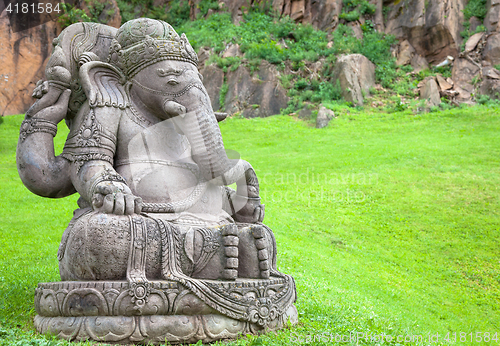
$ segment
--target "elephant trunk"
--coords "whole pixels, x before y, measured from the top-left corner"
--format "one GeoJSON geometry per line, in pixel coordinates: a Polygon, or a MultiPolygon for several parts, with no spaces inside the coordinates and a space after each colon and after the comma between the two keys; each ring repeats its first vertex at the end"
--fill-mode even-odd
{"type": "Polygon", "coordinates": [[[187,137],[192,147],[192,158],[198,165],[201,171],[202,176],[208,181],[223,175],[232,165],[230,160],[227,156],[223,143],[221,133],[213,113],[207,112],[207,108],[200,108],[186,114],[184,120],[184,125],[182,130],[187,137]]]}
{"type": "Polygon", "coordinates": [[[192,148],[192,158],[198,165],[201,171],[202,176],[208,181],[221,176],[234,165],[228,157],[225,150],[219,126],[204,87],[200,85],[194,85],[191,90],[175,101],[186,106],[186,113],[172,119],[178,127],[187,136],[192,148]]]}
{"type": "Polygon", "coordinates": [[[204,179],[208,181],[212,180],[221,185],[229,185],[235,183],[238,185],[238,192],[249,197],[258,197],[259,191],[259,184],[255,173],[252,167],[248,162],[238,159],[230,159],[227,155],[223,142],[222,137],[216,116],[212,109],[210,101],[205,89],[202,85],[195,85],[186,93],[175,101],[186,106],[186,113],[172,119],[177,126],[186,136],[191,144],[192,158],[198,165],[204,179]]]}

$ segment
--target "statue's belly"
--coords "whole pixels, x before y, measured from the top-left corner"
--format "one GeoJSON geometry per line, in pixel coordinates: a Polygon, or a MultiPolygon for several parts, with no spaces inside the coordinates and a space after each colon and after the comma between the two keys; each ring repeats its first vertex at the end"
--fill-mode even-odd
{"type": "Polygon", "coordinates": [[[191,164],[159,160],[138,160],[141,162],[134,162],[130,159],[128,164],[124,164],[117,167],[117,172],[125,178],[134,195],[142,197],[144,203],[163,203],[177,206],[179,212],[188,211],[192,213],[200,213],[216,215],[220,214],[222,210],[222,195],[221,188],[209,182],[204,182],[199,178],[199,174],[196,164],[191,164]]]}
{"type": "Polygon", "coordinates": [[[141,197],[145,203],[158,203],[173,204],[182,211],[187,211],[193,213],[204,213],[218,216],[222,210],[222,196],[220,187],[214,185],[209,182],[205,183],[201,181],[198,167],[191,157],[191,148],[185,136],[176,132],[174,126],[166,120],[145,129],[136,127],[132,124],[126,122],[120,126],[122,135],[115,158],[115,170],[125,178],[134,195],[141,197]]]}

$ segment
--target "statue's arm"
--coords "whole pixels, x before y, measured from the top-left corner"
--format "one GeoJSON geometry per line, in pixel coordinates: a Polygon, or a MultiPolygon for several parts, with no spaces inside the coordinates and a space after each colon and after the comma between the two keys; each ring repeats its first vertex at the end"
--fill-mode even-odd
{"type": "Polygon", "coordinates": [[[53,139],[56,134],[58,123],[66,116],[71,90],[65,90],[52,86],[46,82],[37,86],[35,92],[43,96],[29,109],[21,126],[16,155],[17,166],[20,177],[26,187],[35,194],[45,197],[58,198],[70,195],[75,192],[69,173],[69,161],[61,156],[55,156],[53,139]]]}
{"type": "Polygon", "coordinates": [[[70,168],[72,183],[81,196],[94,210],[121,215],[141,212],[142,202],[141,198],[134,196],[124,179],[115,170],[113,166],[117,142],[118,130],[122,115],[127,105],[128,97],[123,85],[125,78],[119,70],[109,64],[98,61],[90,61],[80,67],[79,74],[81,83],[87,97],[87,103],[80,109],[65,146],[64,152],[71,160],[70,168]]]}
{"type": "Polygon", "coordinates": [[[73,185],[83,198],[93,209],[106,213],[111,213],[119,215],[140,213],[142,205],[142,199],[133,195],[124,178],[117,173],[112,165],[116,147],[116,141],[122,110],[112,107],[87,107],[78,116],[78,124],[67,139],[65,150],[66,155],[71,155],[70,174],[73,185]]]}

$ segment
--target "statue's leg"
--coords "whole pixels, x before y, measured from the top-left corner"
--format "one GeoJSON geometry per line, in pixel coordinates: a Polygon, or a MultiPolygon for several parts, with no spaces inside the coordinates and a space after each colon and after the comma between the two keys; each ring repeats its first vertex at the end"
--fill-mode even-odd
{"type": "MultiPolygon", "coordinates": [[[[142,267],[147,279],[162,279],[162,254],[169,249],[162,249],[161,232],[158,221],[150,217],[106,214],[95,212],[80,213],[73,219],[64,234],[59,254],[59,267],[62,280],[127,280],[132,275],[138,276],[129,268],[127,277],[127,268],[131,266],[130,258],[137,260],[138,254],[144,253],[143,263],[134,262],[140,272],[142,267]],[[137,252],[130,257],[131,251],[137,252]]],[[[180,263],[176,263],[184,274],[198,279],[231,280],[238,278],[255,278],[268,279],[272,273],[276,257],[274,239],[271,231],[263,225],[243,225],[230,224],[222,226],[205,228],[176,226],[180,231],[179,246],[175,246],[180,263]]]]}
{"type": "Polygon", "coordinates": [[[218,279],[232,280],[240,278],[267,279],[276,273],[276,247],[274,237],[271,230],[264,225],[256,224],[229,224],[224,226],[205,228],[191,228],[182,231],[183,247],[181,259],[182,269],[185,274],[194,278],[219,280],[218,279]]]}
{"type": "MultiPolygon", "coordinates": [[[[59,252],[59,264],[61,279],[65,281],[96,280],[123,280],[136,278],[140,280],[142,270],[148,280],[162,279],[162,258],[164,251],[170,250],[162,247],[162,232],[170,232],[165,228],[161,229],[158,224],[159,220],[149,217],[106,214],[88,211],[78,212],[64,233],[59,252]],[[145,259],[141,264],[141,258],[143,251],[145,259]]],[[[238,275],[238,230],[236,224],[229,224],[224,226],[204,228],[174,225],[180,232],[179,245],[171,248],[179,252],[177,265],[185,275],[201,279],[220,279],[235,280],[238,275]]]]}
{"type": "MultiPolygon", "coordinates": [[[[127,276],[127,269],[131,247],[132,231],[130,217],[94,212],[87,212],[76,216],[71,222],[64,234],[59,253],[59,264],[61,279],[65,281],[72,280],[125,280],[127,276]]],[[[133,216],[143,220],[145,229],[145,236],[143,240],[139,239],[135,240],[135,246],[145,246],[145,273],[147,278],[156,279],[161,279],[161,246],[159,228],[154,220],[140,216],[133,216]]]]}

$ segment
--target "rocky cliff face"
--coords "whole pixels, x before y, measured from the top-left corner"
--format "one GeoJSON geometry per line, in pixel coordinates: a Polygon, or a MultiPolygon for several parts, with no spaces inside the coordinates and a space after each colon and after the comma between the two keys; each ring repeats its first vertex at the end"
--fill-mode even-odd
{"type": "Polygon", "coordinates": [[[414,47],[417,53],[427,59],[429,63],[439,63],[448,56],[454,57],[458,54],[462,40],[460,33],[464,29],[463,26],[464,19],[463,10],[466,4],[466,0],[404,0],[400,1],[392,1],[387,4],[390,9],[385,27],[385,32],[394,35],[401,40],[408,40],[410,44],[414,47]]]}
{"type": "Polygon", "coordinates": [[[0,66],[0,115],[9,115],[23,113],[30,107],[33,102],[31,95],[37,81],[44,77],[45,66],[49,58],[52,51],[52,40],[57,37],[58,31],[56,23],[49,22],[40,26],[19,32],[13,33],[9,23],[9,19],[5,10],[0,16],[0,66]]]}
{"type": "Polygon", "coordinates": [[[486,28],[489,32],[498,32],[500,28],[500,0],[488,0],[487,3],[488,12],[484,21],[484,24],[486,28]]]}
{"type": "MultiPolygon", "coordinates": [[[[218,9],[230,12],[234,23],[239,23],[250,7],[268,8],[281,16],[290,16],[295,22],[312,24],[315,28],[329,32],[334,31],[339,24],[347,24],[352,28],[356,36],[363,37],[361,27],[368,19],[377,30],[396,36],[400,43],[393,47],[393,54],[399,66],[410,65],[417,71],[443,63],[453,64],[452,88],[436,88],[444,95],[453,95],[454,100],[461,102],[470,100],[471,95],[482,92],[495,96],[500,87],[495,66],[500,64],[500,0],[488,0],[484,21],[472,17],[468,22],[470,33],[482,24],[487,30],[485,34],[475,35],[468,40],[464,51],[461,47],[464,43],[461,33],[464,29],[464,10],[469,0],[368,0],[374,10],[368,15],[362,15],[357,19],[348,22],[343,14],[348,6],[343,0],[255,0],[222,0],[217,3],[218,9]],[[477,79],[484,81],[478,85],[477,79]]],[[[5,10],[0,17],[0,58],[2,62],[0,66],[0,115],[24,113],[32,102],[31,93],[37,81],[41,79],[52,48],[51,41],[61,30],[53,21],[32,29],[13,34],[5,10]]],[[[221,101],[233,111],[239,111],[248,116],[265,116],[274,114],[287,104],[286,90],[282,88],[274,65],[263,64],[256,75],[241,67],[234,71],[225,73],[215,66],[205,66],[202,62],[201,67],[214,109],[221,109],[221,101]],[[220,90],[226,88],[221,98],[220,90]]],[[[108,2],[98,19],[116,27],[120,25],[121,17],[115,0],[108,2]]],[[[184,0],[189,2],[192,20],[200,15],[200,0],[184,0]]],[[[343,96],[351,99],[353,103],[360,104],[364,101],[358,92],[343,96]]],[[[357,72],[360,64],[354,64],[343,74],[338,70],[335,75],[342,76],[357,72]]],[[[213,51],[203,50],[199,60],[206,60],[213,51]]],[[[78,1],[79,8],[89,12],[85,1],[78,1]]],[[[155,0],[156,5],[170,4],[169,0],[155,0]]],[[[342,89],[357,90],[355,84],[346,86],[342,89]]],[[[227,51],[220,54],[233,56],[237,53],[227,51]]],[[[208,10],[206,16],[210,16],[216,10],[208,10]]],[[[104,0],[92,0],[102,5],[104,0]]],[[[355,80],[354,76],[342,80],[355,80]]],[[[370,68],[370,79],[374,73],[370,68]]]]}
{"type": "MultiPolygon", "coordinates": [[[[472,16],[468,22],[469,32],[474,32],[478,26],[484,25],[488,33],[479,33],[464,41],[462,34],[466,28],[464,11],[469,0],[367,0],[375,7],[375,12],[350,21],[343,14],[343,6],[349,2],[338,0],[273,0],[272,4],[273,10],[281,16],[288,16],[296,22],[312,24],[315,28],[329,32],[334,31],[339,24],[346,24],[352,28],[355,36],[360,39],[364,36],[361,27],[367,20],[371,21],[376,29],[395,36],[401,42],[393,48],[393,54],[399,66],[411,65],[415,72],[436,66],[452,65],[452,78],[447,81],[441,76],[430,78],[420,85],[420,96],[431,106],[439,105],[442,96],[448,99],[453,103],[470,102],[474,95],[485,94],[496,98],[500,87],[500,72],[493,67],[500,64],[500,0],[488,0],[486,17],[483,22],[472,16]]],[[[331,83],[339,81],[344,99],[358,105],[363,104],[364,95],[369,95],[368,89],[374,85],[374,67],[363,70],[362,66],[369,66],[369,61],[364,64],[360,63],[360,57],[352,56],[338,58],[331,83]],[[371,82],[361,83],[365,78],[371,82]]],[[[240,20],[247,6],[262,6],[262,0],[223,1],[229,9],[236,24],[240,20]]],[[[233,85],[229,85],[228,95],[232,93],[233,85]]]]}
{"type": "Polygon", "coordinates": [[[263,60],[255,74],[251,74],[247,68],[241,66],[233,72],[228,72],[227,77],[227,84],[228,90],[225,99],[225,106],[227,111],[231,114],[239,112],[245,117],[249,118],[258,117],[264,117],[280,113],[281,109],[286,107],[288,99],[285,91],[281,85],[278,78],[279,74],[275,66],[263,60]]]}
{"type": "Polygon", "coordinates": [[[328,31],[333,30],[337,25],[339,21],[339,17],[341,13],[343,1],[341,0],[325,0],[321,1],[301,0],[296,1],[286,0],[273,0],[273,9],[282,16],[290,16],[290,18],[297,22],[304,23],[310,23],[317,29],[328,31]]]}

